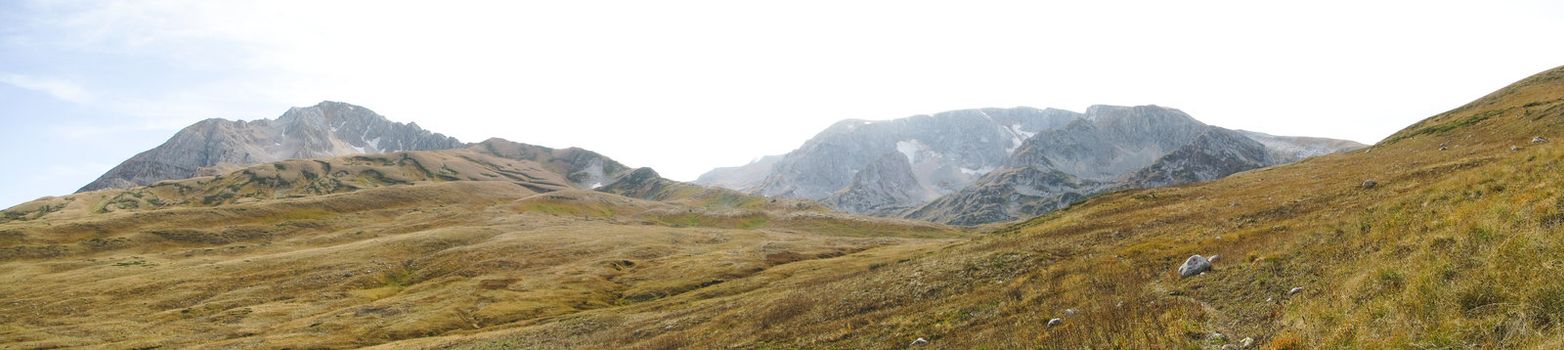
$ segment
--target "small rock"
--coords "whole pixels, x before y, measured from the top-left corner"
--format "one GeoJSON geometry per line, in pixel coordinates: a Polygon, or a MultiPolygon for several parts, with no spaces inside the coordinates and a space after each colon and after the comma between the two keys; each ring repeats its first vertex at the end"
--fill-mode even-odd
{"type": "Polygon", "coordinates": [[[1185,278],[1198,275],[1211,269],[1212,266],[1209,260],[1199,255],[1191,255],[1178,269],[1181,278],[1185,278]]]}
{"type": "Polygon", "coordinates": [[[1065,314],[1067,317],[1076,315],[1077,311],[1078,312],[1075,308],[1065,309],[1065,314]]]}
{"type": "Polygon", "coordinates": [[[1063,320],[1059,318],[1053,318],[1047,322],[1047,326],[1051,327],[1058,326],[1062,324],[1063,320]]]}
{"type": "Polygon", "coordinates": [[[1373,180],[1366,180],[1361,186],[1365,189],[1371,189],[1377,186],[1377,182],[1373,180]]]}
{"type": "Polygon", "coordinates": [[[1290,289],[1287,293],[1288,296],[1293,295],[1299,293],[1303,291],[1303,287],[1297,287],[1290,289]]]}
{"type": "Polygon", "coordinates": [[[1274,298],[1268,297],[1266,300],[1267,304],[1268,303],[1274,302],[1274,298]]]}
{"type": "Polygon", "coordinates": [[[1510,148],[1511,151],[1519,151],[1521,148],[1518,146],[1512,145],[1510,148]]]}
{"type": "Polygon", "coordinates": [[[927,340],[923,338],[918,338],[911,342],[912,347],[913,346],[919,346],[928,344],[927,340]]]}
{"type": "Polygon", "coordinates": [[[1531,142],[1535,144],[1536,143],[1544,143],[1549,141],[1545,138],[1541,136],[1537,136],[1533,138],[1531,142]]]}
{"type": "Polygon", "coordinates": [[[1253,346],[1254,344],[1254,339],[1251,337],[1246,337],[1239,341],[1238,346],[1241,348],[1249,348],[1253,346]]]}
{"type": "Polygon", "coordinates": [[[1226,336],[1218,332],[1213,332],[1208,336],[1208,340],[1220,342],[1225,342],[1226,338],[1226,336]]]}
{"type": "Polygon", "coordinates": [[[1447,144],[1441,144],[1439,145],[1439,149],[1440,151],[1444,151],[1448,149],[1446,145],[1447,144]]]}

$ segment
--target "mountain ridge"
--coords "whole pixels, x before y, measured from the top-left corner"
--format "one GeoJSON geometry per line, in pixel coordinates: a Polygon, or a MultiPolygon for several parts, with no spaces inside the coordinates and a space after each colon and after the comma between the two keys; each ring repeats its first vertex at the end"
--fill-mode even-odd
{"type": "Polygon", "coordinates": [[[224,173],[243,166],[283,160],[415,150],[431,150],[461,148],[467,146],[454,138],[425,130],[412,123],[393,122],[367,108],[340,102],[324,101],[309,107],[293,107],[275,119],[239,120],[209,118],[186,127],[158,146],[129,158],[76,192],[84,192],[109,188],[125,188],[151,184],[161,181],[224,173]]]}

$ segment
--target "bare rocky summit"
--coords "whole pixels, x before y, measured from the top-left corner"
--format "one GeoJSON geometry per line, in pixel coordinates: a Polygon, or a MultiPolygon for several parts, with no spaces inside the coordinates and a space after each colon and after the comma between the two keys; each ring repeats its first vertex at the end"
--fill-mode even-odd
{"type": "Polygon", "coordinates": [[[83,192],[112,188],[126,188],[152,184],[159,181],[221,174],[250,165],[293,159],[305,159],[360,154],[463,148],[467,146],[454,138],[424,130],[414,123],[393,122],[367,108],[339,102],[325,101],[313,106],[292,108],[276,119],[245,120],[207,119],[186,127],[160,146],[133,156],[78,191],[83,192]]]}
{"type": "Polygon", "coordinates": [[[1231,130],[1205,124],[1176,109],[1151,105],[1129,107],[1091,106],[1082,118],[1063,128],[1036,135],[1019,148],[1006,164],[963,190],[935,200],[906,214],[907,217],[959,225],[975,225],[1031,217],[1063,208],[1096,194],[1123,188],[1144,188],[1177,185],[1214,180],[1239,172],[1357,148],[1361,145],[1348,141],[1313,138],[1285,137],[1231,130]]]}
{"type": "Polygon", "coordinates": [[[719,186],[774,197],[815,200],[834,205],[840,210],[859,213],[891,214],[893,208],[911,208],[943,195],[957,191],[1004,163],[1025,140],[1039,133],[1064,126],[1080,117],[1079,113],[1061,110],[1019,107],[960,110],[884,121],[846,120],[836,123],[803,144],[799,149],[774,159],[765,159],[737,168],[720,168],[702,176],[696,184],[719,186]],[[857,174],[875,166],[876,177],[899,180],[897,184],[885,186],[871,185],[857,174]],[[883,160],[891,153],[900,154],[907,167],[887,167],[883,160]]]}
{"type": "Polygon", "coordinates": [[[1068,206],[1094,194],[1117,189],[1165,186],[1213,180],[1238,172],[1363,147],[1355,142],[1320,138],[1275,136],[1261,133],[1225,129],[1205,124],[1179,110],[1156,106],[1090,106],[1085,113],[1024,107],[961,110],[885,121],[847,120],[834,124],[791,153],[761,159],[744,166],[712,170],[695,183],[729,188],[772,197],[815,200],[842,211],[871,215],[913,218],[960,225],[973,225],[1029,217],[1068,206]]]}

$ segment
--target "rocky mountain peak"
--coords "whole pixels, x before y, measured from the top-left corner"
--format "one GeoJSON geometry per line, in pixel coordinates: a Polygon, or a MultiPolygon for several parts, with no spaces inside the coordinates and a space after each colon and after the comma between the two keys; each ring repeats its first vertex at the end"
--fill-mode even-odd
{"type": "Polygon", "coordinates": [[[460,148],[466,146],[457,139],[422,129],[415,125],[394,122],[366,108],[342,102],[325,101],[309,107],[293,107],[275,119],[243,120],[206,119],[183,129],[163,144],[133,157],[82,188],[81,192],[107,188],[121,188],[152,184],[158,181],[193,177],[208,173],[217,173],[249,165],[292,159],[318,158],[343,155],[460,148]]]}

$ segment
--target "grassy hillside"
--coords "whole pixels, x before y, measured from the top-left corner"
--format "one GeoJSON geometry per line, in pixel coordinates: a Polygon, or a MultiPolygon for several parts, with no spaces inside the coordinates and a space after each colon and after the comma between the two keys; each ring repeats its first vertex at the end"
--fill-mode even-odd
{"type": "Polygon", "coordinates": [[[823,348],[902,348],[923,337],[935,348],[1200,348],[1239,345],[1245,337],[1257,348],[1557,348],[1564,345],[1564,284],[1559,269],[1564,257],[1564,205],[1563,148],[1554,142],[1531,144],[1534,136],[1553,138],[1564,129],[1564,69],[1555,69],[1522,81],[1478,101],[1427,120],[1370,149],[1238,174],[1225,180],[1190,186],[1124,192],[1098,197],[1070,209],[1001,229],[983,238],[930,250],[883,250],[857,263],[807,261],[654,303],[580,313],[541,323],[461,337],[428,338],[396,343],[388,347],[527,348],[823,348]],[[1174,270],[1190,254],[1220,255],[1213,272],[1181,280],[1174,270]],[[1047,326],[1052,318],[1062,318],[1061,326],[1047,326]]]}
{"type": "MultiPolygon", "coordinates": [[[[1530,141],[1564,135],[1564,67],[1534,76],[1482,99],[1414,125],[1372,148],[1242,173],[1204,184],[1107,194],[1055,213],[974,236],[932,224],[853,217],[794,203],[783,203],[667,182],[648,174],[595,191],[566,187],[533,189],[505,179],[418,177],[417,167],[394,166],[409,182],[336,191],[299,192],[300,186],[249,182],[230,200],[212,203],[196,201],[227,182],[204,178],[198,195],[157,195],[166,204],[102,210],[114,191],[43,200],[5,210],[0,235],[0,348],[100,347],[105,348],[239,348],[678,349],[907,348],[915,338],[941,349],[1079,348],[1217,348],[1250,340],[1254,348],[1564,348],[1564,186],[1564,145],[1530,141]],[[1219,255],[1212,272],[1180,279],[1175,267],[1191,254],[1219,255]]],[[[514,168],[555,169],[531,159],[514,159],[514,168]]]]}

